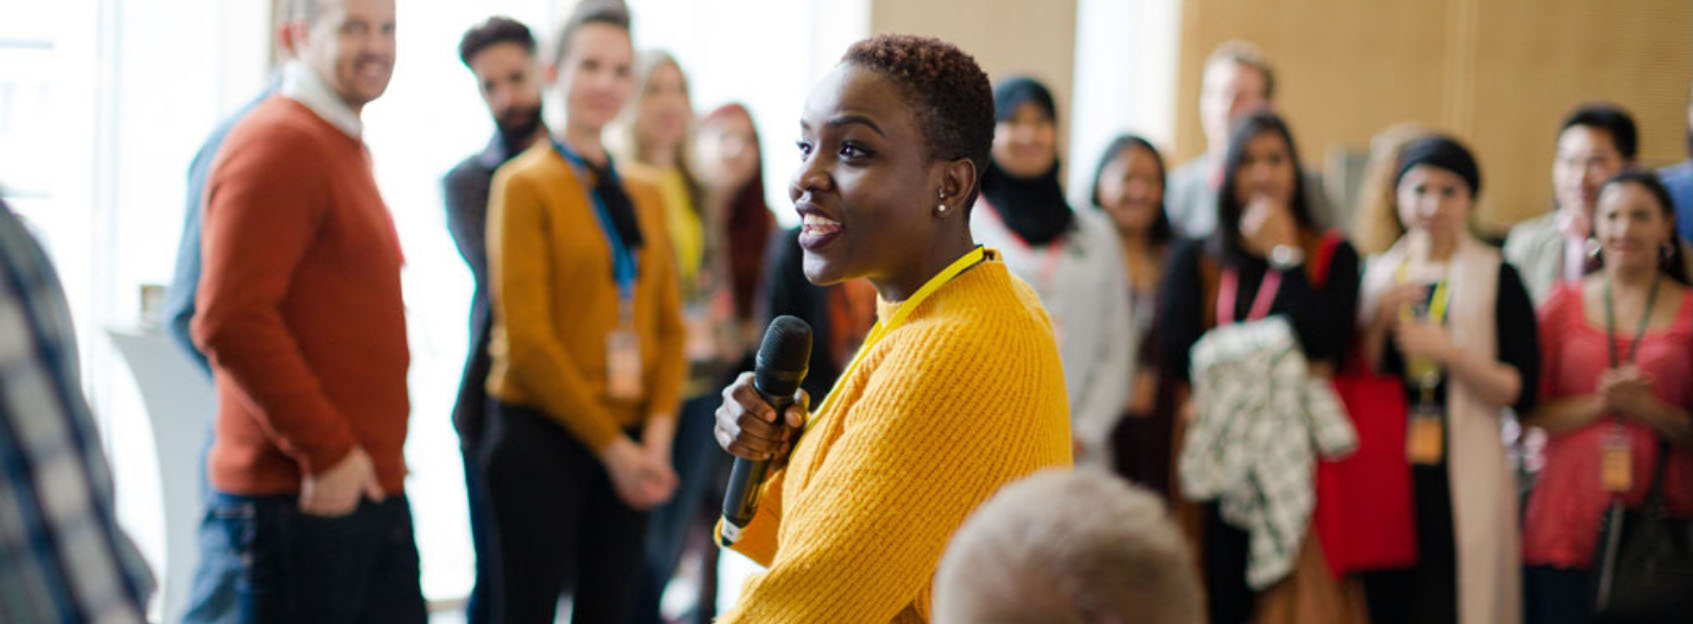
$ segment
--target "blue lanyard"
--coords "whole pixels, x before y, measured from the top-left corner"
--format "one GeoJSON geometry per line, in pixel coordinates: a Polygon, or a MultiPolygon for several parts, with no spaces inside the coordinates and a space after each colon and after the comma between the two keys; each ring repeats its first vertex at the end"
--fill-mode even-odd
{"type": "MultiPolygon", "coordinates": [[[[621,312],[626,313],[633,300],[634,288],[638,273],[637,261],[616,230],[602,197],[590,188],[587,192],[603,234],[612,252],[613,276],[619,289],[621,312]]],[[[552,145],[558,153],[576,168],[579,180],[586,180],[585,172],[590,169],[586,160],[555,138],[551,138],[552,145]]],[[[621,184],[615,169],[608,157],[606,172],[612,184],[621,184]]]]}

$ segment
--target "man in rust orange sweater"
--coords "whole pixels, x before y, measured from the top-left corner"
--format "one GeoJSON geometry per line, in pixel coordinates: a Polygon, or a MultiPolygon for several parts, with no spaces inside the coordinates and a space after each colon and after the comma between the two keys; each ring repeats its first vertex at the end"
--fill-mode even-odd
{"type": "Polygon", "coordinates": [[[203,271],[192,334],[211,361],[219,404],[208,470],[220,516],[244,542],[239,550],[243,620],[292,622],[425,621],[409,507],[403,494],[408,352],[399,276],[402,258],[392,222],[373,178],[360,117],[362,107],[383,93],[391,77],[395,53],[395,0],[295,0],[281,36],[296,58],[285,66],[281,92],[261,103],[231,131],[213,166],[204,197],[203,271]]]}

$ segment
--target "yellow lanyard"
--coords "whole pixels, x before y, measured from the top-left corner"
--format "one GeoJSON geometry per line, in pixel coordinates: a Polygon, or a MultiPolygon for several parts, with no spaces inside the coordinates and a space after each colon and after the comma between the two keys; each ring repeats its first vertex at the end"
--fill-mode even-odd
{"type": "Polygon", "coordinates": [[[886,321],[879,320],[875,323],[846,368],[837,378],[833,387],[821,406],[815,413],[820,416],[827,413],[834,400],[839,394],[839,388],[853,373],[865,355],[885,336],[902,325],[908,316],[939,289],[970,268],[986,259],[987,251],[979,245],[929,280],[911,297],[897,306],[886,321]]]}
{"type": "MultiPolygon", "coordinates": [[[[1428,318],[1437,325],[1443,322],[1449,301],[1447,294],[1447,280],[1443,279],[1437,283],[1429,303],[1428,318]]],[[[1408,269],[1406,264],[1401,264],[1396,270],[1396,281],[1401,284],[1407,283],[1408,275],[1408,269]]],[[[1401,307],[1400,316],[1402,320],[1410,321],[1415,319],[1409,305],[1401,307]]]]}
{"type": "MultiPolygon", "coordinates": [[[[1407,357],[1406,370],[1408,381],[1421,390],[1423,403],[1431,403],[1435,385],[1438,384],[1439,369],[1433,362],[1425,358],[1417,358],[1407,357]]],[[[1433,324],[1439,325],[1443,323],[1449,303],[1448,280],[1442,279],[1437,282],[1429,303],[1428,318],[1433,324]]],[[[1405,283],[1409,277],[1407,263],[1401,263],[1396,272],[1396,281],[1401,284],[1405,283]]],[[[1414,322],[1416,319],[1409,305],[1401,306],[1400,317],[1403,322],[1414,322]]]]}

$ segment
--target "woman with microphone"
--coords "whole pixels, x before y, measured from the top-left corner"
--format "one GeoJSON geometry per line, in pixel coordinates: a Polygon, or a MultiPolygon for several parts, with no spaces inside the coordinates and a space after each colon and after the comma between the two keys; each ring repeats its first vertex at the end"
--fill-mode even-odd
{"type": "Polygon", "coordinates": [[[879,291],[878,323],[820,408],[808,415],[806,397],[779,417],[743,374],[728,390],[717,416],[717,440],[733,456],[778,465],[764,482],[757,513],[732,546],[769,569],[747,581],[737,606],[720,622],[927,622],[933,573],[948,539],[973,508],[1006,483],[1043,468],[1070,464],[1070,436],[1063,374],[1049,319],[1031,289],[1008,273],[997,252],[979,247],[971,239],[968,214],[988,159],[995,124],[990,82],[971,57],[955,47],[931,38],[885,35],[856,43],[811,93],[800,121],[799,164],[789,193],[805,222],[800,234],[806,279],[821,285],[867,277],[879,291]]]}

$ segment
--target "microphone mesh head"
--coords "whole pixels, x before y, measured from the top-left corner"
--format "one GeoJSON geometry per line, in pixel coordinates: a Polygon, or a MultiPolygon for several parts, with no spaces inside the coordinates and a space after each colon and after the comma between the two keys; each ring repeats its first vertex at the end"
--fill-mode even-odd
{"type": "Polygon", "coordinates": [[[804,321],[794,316],[784,315],[774,319],[767,330],[757,355],[756,364],[755,383],[760,391],[772,396],[790,396],[797,390],[807,372],[812,339],[812,328],[804,321]]]}

